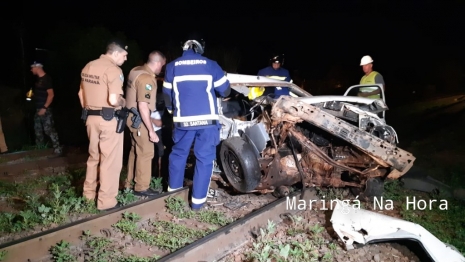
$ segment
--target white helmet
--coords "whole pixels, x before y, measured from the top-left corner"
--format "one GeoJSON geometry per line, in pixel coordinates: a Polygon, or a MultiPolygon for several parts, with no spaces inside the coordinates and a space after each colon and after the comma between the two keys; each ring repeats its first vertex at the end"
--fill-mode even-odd
{"type": "Polygon", "coordinates": [[[363,56],[361,60],[360,66],[366,65],[372,63],[373,63],[373,59],[370,56],[366,55],[367,56],[363,56]]]}

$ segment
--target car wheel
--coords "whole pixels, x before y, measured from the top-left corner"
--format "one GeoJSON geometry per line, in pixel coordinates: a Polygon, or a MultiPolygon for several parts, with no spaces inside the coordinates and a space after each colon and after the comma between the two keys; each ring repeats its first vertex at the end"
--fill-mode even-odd
{"type": "Polygon", "coordinates": [[[223,170],[230,184],[237,190],[242,193],[246,193],[255,189],[259,185],[261,178],[261,170],[257,158],[251,145],[241,137],[233,137],[223,141],[221,146],[220,157],[223,170]]]}

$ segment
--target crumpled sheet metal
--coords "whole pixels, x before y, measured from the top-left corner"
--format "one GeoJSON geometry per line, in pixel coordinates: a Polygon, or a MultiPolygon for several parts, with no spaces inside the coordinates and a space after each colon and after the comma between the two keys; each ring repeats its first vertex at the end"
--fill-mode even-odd
{"type": "Polygon", "coordinates": [[[370,244],[368,243],[375,240],[412,239],[416,239],[422,244],[425,250],[435,262],[465,262],[465,257],[453,247],[441,241],[420,225],[400,219],[355,207],[336,199],[337,203],[334,208],[331,220],[333,228],[340,238],[345,243],[347,250],[354,249],[354,242],[361,244],[370,244]]]}
{"type": "Polygon", "coordinates": [[[274,105],[272,111],[272,117],[273,121],[277,121],[300,122],[305,121],[330,133],[350,143],[362,151],[369,155],[382,166],[392,166],[393,169],[387,178],[398,178],[406,173],[413,165],[416,158],[410,153],[364,131],[355,126],[328,113],[315,106],[305,103],[295,98],[282,95],[274,105]]]}

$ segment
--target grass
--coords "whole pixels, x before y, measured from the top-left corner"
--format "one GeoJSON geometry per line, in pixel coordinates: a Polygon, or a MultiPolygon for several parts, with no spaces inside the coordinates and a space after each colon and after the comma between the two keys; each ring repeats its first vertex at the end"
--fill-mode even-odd
{"type": "MultiPolygon", "coordinates": [[[[0,234],[16,233],[33,229],[37,227],[47,227],[59,225],[68,222],[70,215],[89,214],[98,214],[95,201],[89,201],[82,196],[82,183],[85,176],[85,168],[71,170],[54,175],[47,175],[38,177],[32,177],[20,182],[10,182],[0,181],[0,199],[13,209],[14,211],[0,213],[0,234]]],[[[118,192],[117,200],[123,205],[127,205],[138,200],[131,189],[118,192]]],[[[151,187],[161,191],[161,177],[152,179],[151,187]]],[[[124,169],[121,176],[121,180],[125,179],[124,169]]]]}
{"type": "Polygon", "coordinates": [[[198,222],[209,224],[206,230],[190,228],[184,225],[170,221],[149,221],[149,229],[141,228],[139,224],[141,218],[138,214],[125,212],[122,219],[112,226],[121,232],[150,246],[153,246],[173,252],[215,231],[219,226],[223,226],[233,221],[225,217],[223,213],[215,211],[203,210],[199,212],[194,212],[188,209],[188,205],[182,198],[176,197],[170,197],[165,200],[168,212],[174,215],[179,219],[192,219],[198,222]]]}
{"type": "Polygon", "coordinates": [[[44,143],[46,144],[34,145],[26,145],[22,146],[21,150],[19,151],[27,151],[38,150],[42,150],[50,148],[50,146],[49,142],[44,143]]]}
{"type": "MultiPolygon", "coordinates": [[[[83,250],[85,261],[89,261],[104,262],[108,261],[127,262],[148,262],[155,261],[160,257],[156,256],[148,258],[139,257],[132,255],[124,255],[113,242],[103,237],[93,236],[90,231],[83,232],[82,240],[85,242],[83,250]]],[[[65,241],[61,241],[50,249],[53,261],[62,262],[74,262],[78,261],[77,257],[74,254],[71,245],[65,241]]]]}
{"type": "MultiPolygon", "coordinates": [[[[260,228],[249,248],[244,251],[246,261],[333,261],[337,253],[340,249],[336,241],[332,242],[327,240],[322,234],[327,230],[319,224],[309,224],[300,217],[294,217],[292,226],[285,226],[284,235],[276,229],[277,226],[270,220],[265,228],[260,228]]],[[[402,184],[399,180],[393,180],[385,183],[385,187],[384,198],[393,200],[396,209],[400,211],[400,215],[406,220],[421,225],[442,241],[453,246],[465,255],[465,209],[463,203],[453,199],[450,199],[442,195],[430,194],[403,189],[402,184]],[[446,199],[448,202],[448,210],[442,210],[437,207],[430,210],[406,210],[405,200],[407,196],[421,198],[428,201],[430,199],[446,199]]],[[[317,194],[328,199],[340,198],[344,199],[344,193],[338,189],[333,189],[325,190],[317,189],[317,194]]]]}
{"type": "Polygon", "coordinates": [[[183,199],[178,197],[171,197],[166,200],[166,205],[170,213],[181,219],[185,218],[186,219],[194,219],[200,222],[206,223],[219,226],[224,226],[234,221],[226,217],[223,213],[216,211],[206,210],[202,210],[198,212],[195,212],[187,208],[187,205],[183,199]]]}
{"type": "Polygon", "coordinates": [[[2,212],[0,215],[0,233],[15,233],[27,230],[33,229],[38,226],[46,227],[60,224],[67,221],[70,214],[76,214],[81,213],[92,214],[97,212],[95,203],[88,201],[78,193],[81,189],[72,184],[76,176],[80,176],[77,170],[56,175],[44,176],[37,179],[30,179],[20,183],[12,182],[0,182],[0,189],[1,195],[8,205],[13,206],[18,212],[2,212]]]}
{"type": "Polygon", "coordinates": [[[397,180],[390,181],[385,184],[385,192],[384,197],[393,200],[401,210],[400,213],[403,219],[415,223],[419,224],[442,241],[455,247],[463,254],[465,255],[465,206],[463,202],[440,195],[436,194],[425,194],[405,189],[401,187],[401,182],[397,180]],[[406,197],[412,198],[412,196],[417,196],[429,202],[430,199],[434,199],[438,200],[443,199],[447,201],[448,206],[447,210],[442,210],[436,205],[431,210],[428,208],[424,210],[414,210],[411,208],[407,209],[407,206],[405,202],[406,197]]]}
{"type": "Polygon", "coordinates": [[[182,225],[169,221],[152,221],[149,223],[151,230],[144,229],[139,227],[138,222],[140,221],[140,217],[134,213],[123,213],[123,219],[112,226],[126,235],[130,235],[133,239],[137,239],[150,246],[155,246],[160,248],[169,250],[171,252],[175,251],[214,231],[214,229],[201,230],[199,229],[192,229],[182,225]]]}
{"type": "Polygon", "coordinates": [[[395,113],[402,112],[403,115],[419,114],[433,110],[446,107],[451,105],[457,103],[454,99],[460,96],[453,96],[451,97],[447,97],[436,99],[418,102],[400,107],[393,110],[395,113]]]}
{"type": "Polygon", "coordinates": [[[323,261],[328,262],[333,260],[337,245],[334,243],[329,243],[329,249],[323,253],[319,251],[322,247],[327,245],[326,240],[321,233],[326,229],[318,224],[310,225],[301,222],[302,217],[295,217],[296,222],[293,227],[288,229],[285,235],[280,237],[276,236],[276,224],[270,220],[265,228],[260,228],[260,232],[253,243],[250,251],[245,254],[247,261],[257,261],[262,262],[273,261],[282,262],[287,261],[291,262],[296,261],[323,261]],[[305,241],[296,241],[295,238],[299,234],[305,241]]]}
{"type": "MultiPolygon", "coordinates": [[[[173,197],[166,200],[167,211],[179,218],[188,219],[192,219],[198,222],[209,224],[203,229],[189,227],[180,223],[169,221],[150,220],[146,221],[141,221],[141,217],[136,213],[124,212],[121,219],[116,223],[111,226],[113,228],[132,239],[143,243],[150,247],[156,247],[161,250],[165,250],[173,252],[215,231],[218,227],[223,226],[232,221],[219,212],[204,210],[197,213],[188,210],[188,204],[181,198],[177,197],[173,197]]],[[[114,240],[110,238],[98,236],[93,236],[90,231],[84,231],[82,238],[84,242],[83,254],[85,261],[107,261],[130,262],[143,262],[156,261],[160,256],[145,257],[129,256],[124,253],[124,248],[114,240]]],[[[70,244],[64,241],[62,241],[51,247],[50,251],[54,261],[72,262],[76,261],[76,252],[70,244]]]]}

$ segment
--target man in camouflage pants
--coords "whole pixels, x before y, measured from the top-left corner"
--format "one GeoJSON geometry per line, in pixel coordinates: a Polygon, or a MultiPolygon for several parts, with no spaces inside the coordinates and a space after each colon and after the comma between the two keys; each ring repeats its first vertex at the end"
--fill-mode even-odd
{"type": "Polygon", "coordinates": [[[43,65],[35,61],[31,66],[31,72],[38,77],[38,78],[35,84],[34,97],[36,108],[36,113],[34,117],[34,126],[37,146],[42,146],[44,143],[44,133],[51,138],[54,149],[55,156],[63,156],[62,148],[59,143],[59,138],[54,126],[52,111],[50,107],[54,96],[51,77],[43,71],[43,65]]]}

